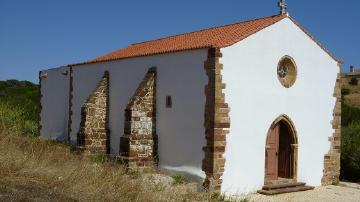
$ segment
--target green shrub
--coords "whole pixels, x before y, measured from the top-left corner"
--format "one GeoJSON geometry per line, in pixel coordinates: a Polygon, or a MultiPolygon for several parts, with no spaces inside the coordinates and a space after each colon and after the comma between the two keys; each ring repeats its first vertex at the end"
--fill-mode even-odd
{"type": "Polygon", "coordinates": [[[173,178],[173,182],[176,186],[178,184],[182,184],[186,182],[186,178],[185,176],[180,174],[175,174],[177,175],[170,176],[173,178]]]}
{"type": "Polygon", "coordinates": [[[9,80],[5,82],[4,81],[0,82],[0,85],[2,93],[0,95],[0,124],[16,131],[21,134],[26,134],[32,136],[38,136],[38,111],[39,113],[38,104],[39,99],[38,92],[38,88],[36,85],[26,81],[9,80]]]}
{"type": "Polygon", "coordinates": [[[29,119],[29,115],[24,109],[20,107],[16,107],[12,106],[7,103],[4,103],[0,102],[0,124],[3,126],[13,130],[20,134],[24,134],[32,136],[37,136],[38,134],[38,125],[37,121],[29,119]]]}
{"type": "Polygon", "coordinates": [[[4,90],[7,86],[5,82],[4,81],[0,81],[0,90],[4,90]]]}
{"type": "Polygon", "coordinates": [[[98,155],[96,155],[92,157],[92,161],[95,163],[99,164],[103,164],[108,161],[108,159],[106,155],[100,154],[98,155]]]}
{"type": "Polygon", "coordinates": [[[6,85],[9,87],[15,87],[19,86],[20,82],[19,81],[14,79],[11,79],[6,81],[6,85]]]}
{"type": "Polygon", "coordinates": [[[342,96],[350,94],[350,89],[344,88],[342,88],[341,90],[341,94],[344,95],[342,96]]]}
{"type": "Polygon", "coordinates": [[[24,80],[25,81],[21,81],[19,82],[19,86],[26,87],[32,87],[36,86],[34,83],[24,80]]]}
{"type": "Polygon", "coordinates": [[[349,83],[351,85],[355,85],[355,87],[358,83],[358,82],[357,78],[353,77],[352,77],[349,83]]]}
{"type": "Polygon", "coordinates": [[[220,193],[221,192],[213,192],[210,197],[211,200],[209,201],[225,201],[225,195],[220,193]]]}
{"type": "Polygon", "coordinates": [[[342,126],[346,126],[352,123],[353,122],[360,122],[360,109],[356,107],[353,107],[348,105],[343,102],[342,103],[341,119],[342,126]]]}
{"type": "Polygon", "coordinates": [[[352,181],[359,181],[360,179],[360,122],[354,122],[342,128],[341,147],[341,178],[344,179],[352,181]]]}

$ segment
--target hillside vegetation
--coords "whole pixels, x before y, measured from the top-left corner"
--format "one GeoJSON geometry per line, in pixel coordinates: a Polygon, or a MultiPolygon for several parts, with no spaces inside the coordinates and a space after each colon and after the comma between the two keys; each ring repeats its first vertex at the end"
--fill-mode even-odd
{"type": "Polygon", "coordinates": [[[196,184],[187,182],[183,176],[166,176],[159,173],[142,173],[138,171],[128,171],[119,164],[108,160],[104,156],[84,157],[71,150],[70,146],[52,141],[44,141],[39,138],[37,133],[38,93],[38,87],[31,83],[13,80],[0,83],[0,184],[0,201],[142,201],[223,201],[223,197],[219,194],[200,191],[196,184]]]}
{"type": "Polygon", "coordinates": [[[1,123],[8,128],[24,135],[37,136],[38,124],[38,101],[39,99],[38,86],[32,83],[27,81],[8,80],[6,81],[0,81],[0,113],[1,123]]]}
{"type": "Polygon", "coordinates": [[[343,77],[342,80],[342,118],[341,159],[341,179],[346,180],[360,182],[360,107],[360,85],[356,77],[343,77]]]}

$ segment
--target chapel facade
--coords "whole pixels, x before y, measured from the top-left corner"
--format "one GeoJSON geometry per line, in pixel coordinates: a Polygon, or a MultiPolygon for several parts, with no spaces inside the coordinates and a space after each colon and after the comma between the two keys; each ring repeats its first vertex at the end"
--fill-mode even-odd
{"type": "Polygon", "coordinates": [[[147,169],[155,167],[169,173],[182,173],[202,183],[208,190],[219,190],[224,193],[235,194],[257,190],[261,193],[270,194],[281,192],[281,188],[307,190],[319,185],[326,185],[338,182],[340,170],[340,134],[341,121],[340,62],[286,12],[281,14],[134,44],[89,61],[41,71],[39,75],[41,92],[40,133],[42,138],[67,142],[86,155],[106,155],[119,161],[132,169],[147,169]]]}

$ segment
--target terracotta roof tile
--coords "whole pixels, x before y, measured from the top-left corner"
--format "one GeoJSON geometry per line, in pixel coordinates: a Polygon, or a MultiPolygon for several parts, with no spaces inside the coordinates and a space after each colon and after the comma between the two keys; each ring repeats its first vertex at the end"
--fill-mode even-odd
{"type": "MultiPolygon", "coordinates": [[[[264,18],[256,19],[228,25],[211,28],[188,33],[176,35],[158,39],[134,44],[127,47],[102,56],[87,62],[75,64],[76,65],[91,63],[110,61],[124,58],[144,56],[173,52],[213,47],[214,48],[221,48],[226,47],[238,42],[263,29],[287,17],[287,15],[277,15],[264,18]]],[[[311,38],[314,38],[306,32],[311,38]]],[[[331,55],[326,49],[323,50],[327,51],[331,55]]]]}

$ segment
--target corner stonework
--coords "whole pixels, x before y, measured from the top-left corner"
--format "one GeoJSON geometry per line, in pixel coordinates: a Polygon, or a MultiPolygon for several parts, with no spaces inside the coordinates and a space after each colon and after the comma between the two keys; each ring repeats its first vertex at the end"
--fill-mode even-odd
{"type": "Polygon", "coordinates": [[[120,160],[129,168],[134,168],[149,169],[158,163],[157,148],[156,121],[156,68],[152,66],[148,71],[144,78],[129,101],[125,110],[124,134],[120,139],[120,160]]]}
{"type": "Polygon", "coordinates": [[[219,48],[210,48],[208,51],[208,57],[204,64],[205,69],[208,77],[208,83],[205,89],[206,102],[205,107],[205,120],[204,124],[206,136],[206,145],[203,149],[205,156],[202,165],[202,169],[206,174],[206,178],[203,185],[208,191],[219,191],[221,188],[222,180],[221,178],[224,172],[225,160],[224,155],[226,143],[226,136],[229,132],[230,124],[229,109],[228,105],[225,101],[225,95],[222,90],[225,89],[225,85],[222,81],[221,69],[222,71],[223,66],[219,61],[222,56],[219,48]]]}
{"type": "Polygon", "coordinates": [[[42,71],[39,71],[39,79],[38,96],[39,96],[38,99],[39,100],[38,103],[38,110],[39,108],[38,115],[38,128],[37,128],[39,136],[41,133],[42,126],[41,124],[41,120],[42,104],[42,99],[43,97],[41,89],[42,90],[41,86],[42,88],[42,71]]]}
{"type": "Polygon", "coordinates": [[[71,128],[72,122],[72,117],[73,113],[72,109],[73,103],[73,89],[74,91],[73,84],[73,67],[69,65],[69,73],[68,71],[69,77],[69,86],[68,103],[68,121],[67,125],[68,129],[68,133],[67,140],[70,145],[71,143],[71,135],[70,135],[72,131],[72,126],[71,128]]]}
{"type": "Polygon", "coordinates": [[[333,135],[328,139],[331,143],[330,149],[328,153],[324,157],[324,165],[322,181],[322,185],[339,184],[340,168],[341,143],[341,84],[340,82],[341,76],[339,72],[336,82],[333,95],[336,99],[336,101],[333,112],[333,117],[332,126],[334,130],[333,135]]]}
{"type": "Polygon", "coordinates": [[[95,89],[83,105],[81,109],[81,120],[80,127],[79,131],[77,135],[77,149],[89,155],[99,154],[103,154],[105,155],[109,154],[109,131],[108,127],[109,113],[109,74],[106,70],[102,78],[95,89]]]}

